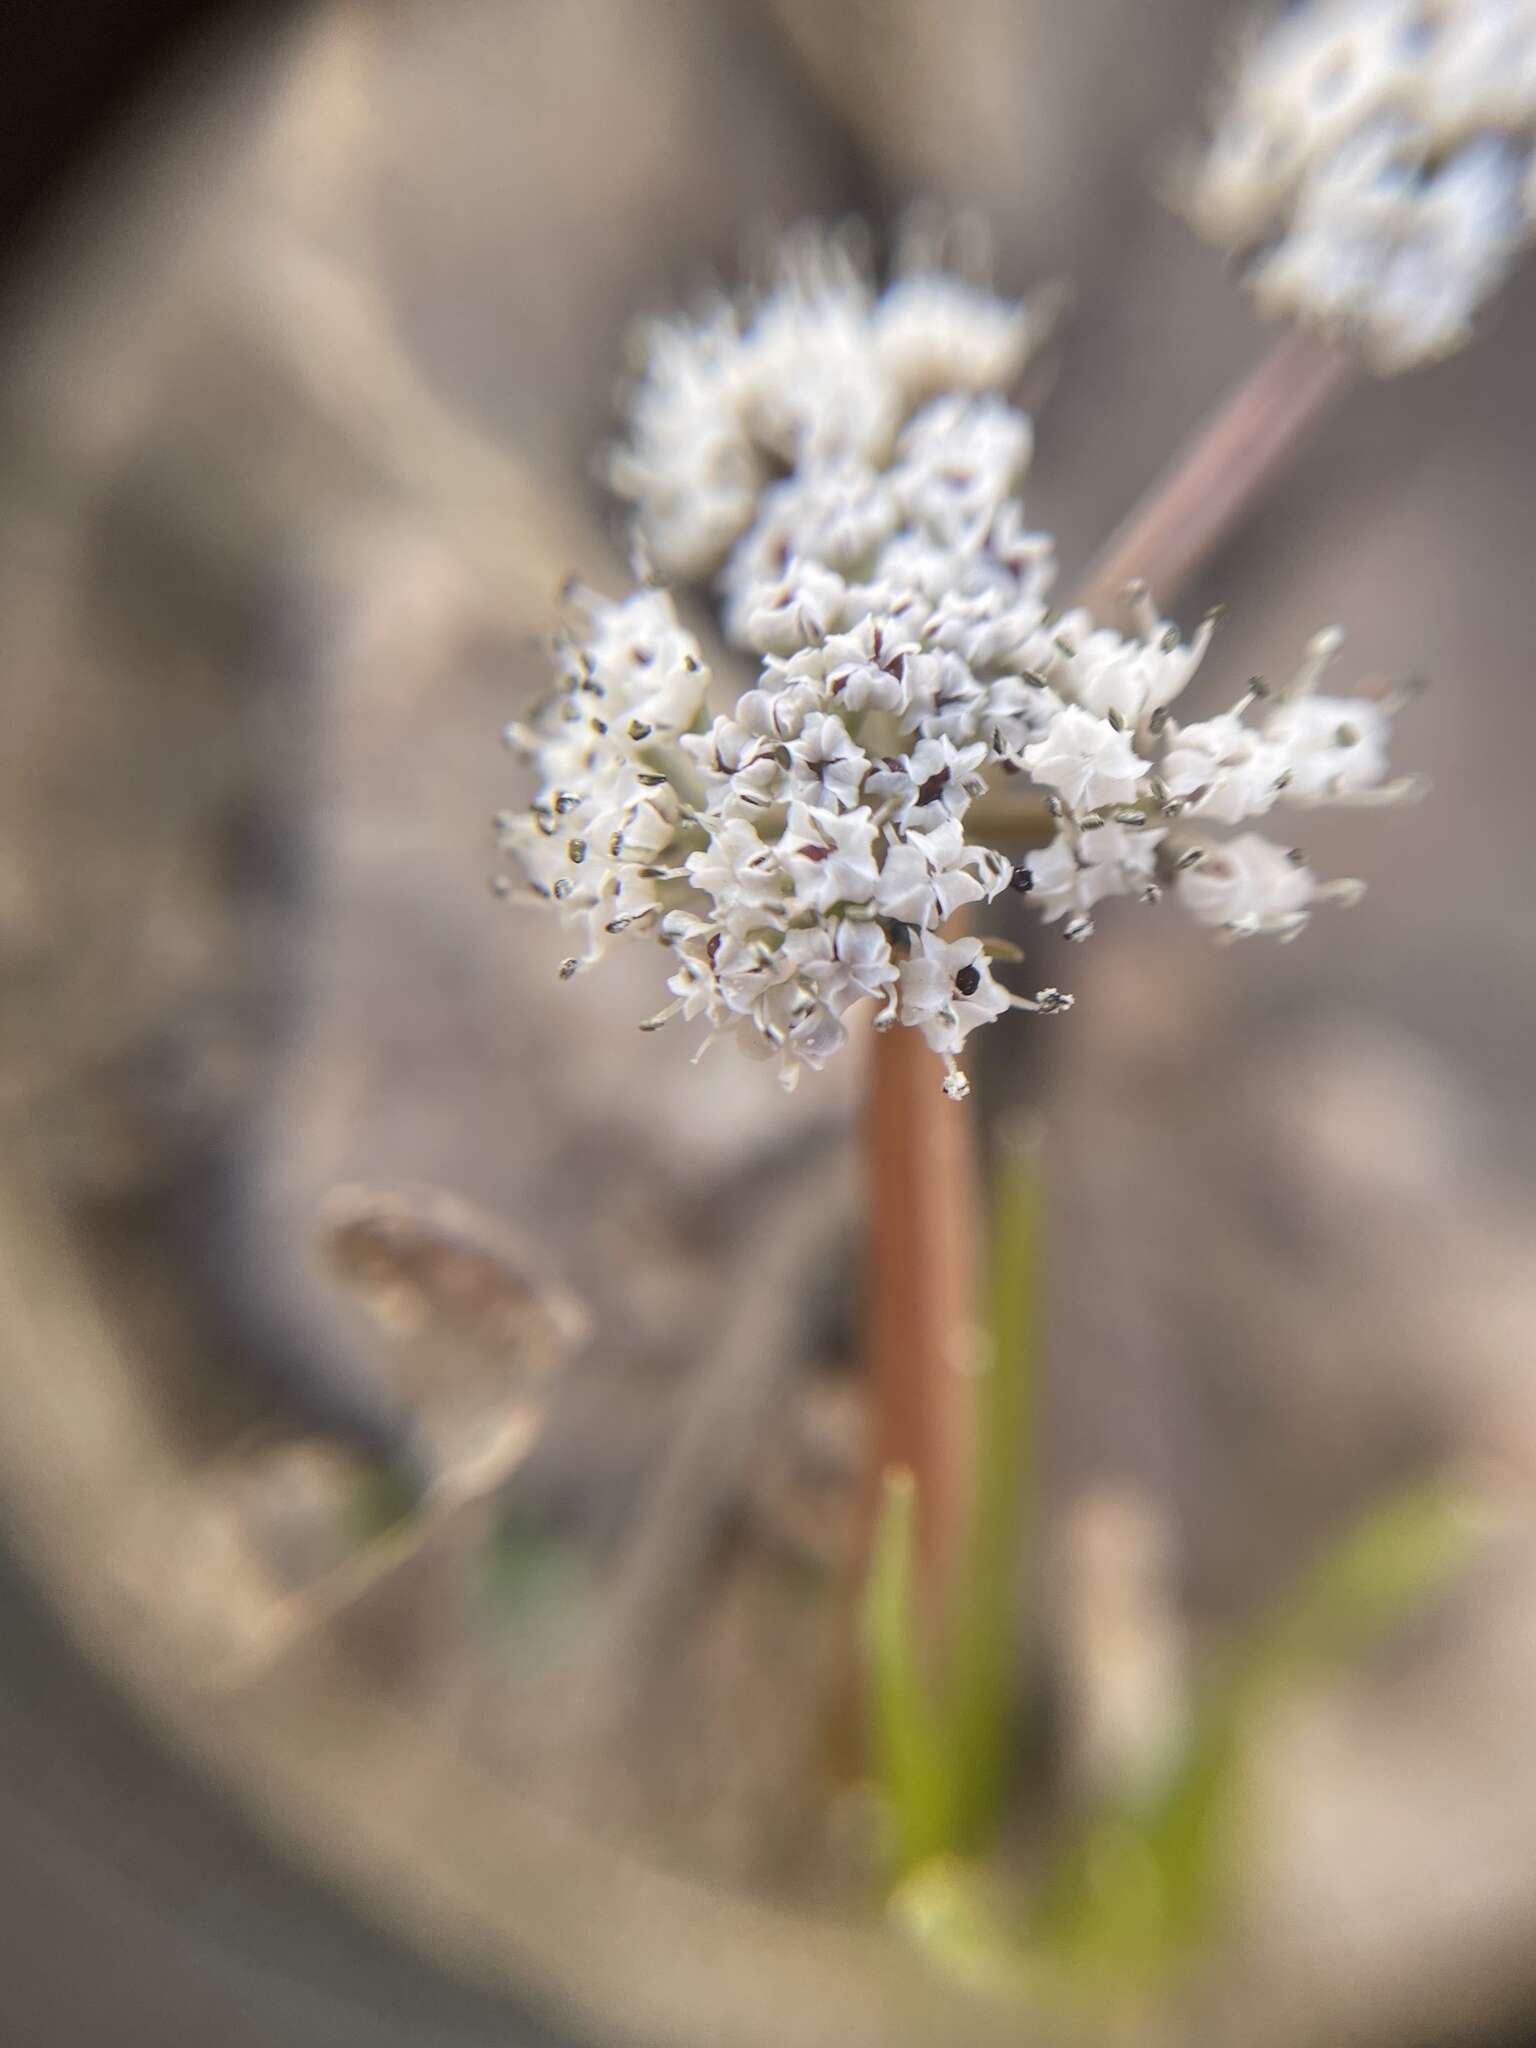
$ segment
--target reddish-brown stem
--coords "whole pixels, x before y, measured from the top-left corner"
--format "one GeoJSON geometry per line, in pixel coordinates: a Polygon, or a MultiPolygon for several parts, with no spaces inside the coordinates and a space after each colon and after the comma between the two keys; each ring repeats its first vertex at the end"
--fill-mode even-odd
{"type": "Polygon", "coordinates": [[[941,1601],[971,1467],[970,1407],[965,1388],[977,1312],[979,1207],[975,1122],[968,1105],[952,1102],[942,1094],[943,1066],[916,1030],[896,1027],[875,1036],[871,1052],[867,1126],[868,1228],[866,1324],[873,1399],[869,1510],[873,1511],[881,1474],[894,1465],[910,1468],[915,1478],[919,1582],[931,1614],[941,1601]]]}
{"type": "Polygon", "coordinates": [[[1094,561],[1074,600],[1098,616],[1111,611],[1133,578],[1145,582],[1159,602],[1170,604],[1240,521],[1357,372],[1354,357],[1298,329],[1286,335],[1201,428],[1118,527],[1094,561]]]}
{"type": "MultiPolygon", "coordinates": [[[[919,1565],[931,1618],[944,1598],[944,1582],[969,1493],[970,1450],[965,1348],[978,1310],[979,1201],[973,1112],[941,1096],[941,1067],[914,1030],[896,1028],[874,1040],[868,1098],[868,1191],[867,1360],[873,1404],[868,1491],[873,1500],[882,1471],[895,1464],[912,1470],[916,1483],[919,1565]]],[[[1076,600],[1099,615],[1111,611],[1133,579],[1141,578],[1163,604],[1171,603],[1282,469],[1287,456],[1348,385],[1354,367],[1348,355],[1297,332],[1284,338],[1210,419],[1117,529],[1086,576],[1076,600]]],[[[1025,831],[1039,821],[1023,807],[1018,814],[1025,831]]]]}

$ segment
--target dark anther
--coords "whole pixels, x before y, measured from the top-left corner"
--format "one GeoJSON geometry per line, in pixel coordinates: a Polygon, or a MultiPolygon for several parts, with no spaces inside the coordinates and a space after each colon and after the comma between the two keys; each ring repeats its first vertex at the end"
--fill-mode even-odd
{"type": "Polygon", "coordinates": [[[981,977],[976,967],[968,965],[960,970],[955,977],[955,989],[963,998],[972,996],[980,989],[981,977]]]}
{"type": "Polygon", "coordinates": [[[1035,887],[1032,873],[1028,866],[1020,864],[1014,867],[1010,879],[1010,888],[1020,894],[1027,894],[1035,887]]]}

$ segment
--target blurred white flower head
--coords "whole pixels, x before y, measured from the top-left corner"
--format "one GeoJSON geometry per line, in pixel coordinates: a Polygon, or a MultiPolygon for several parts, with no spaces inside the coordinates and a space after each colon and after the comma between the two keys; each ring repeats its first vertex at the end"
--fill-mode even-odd
{"type": "Polygon", "coordinates": [[[1204,235],[1242,254],[1249,282],[1266,314],[1301,320],[1358,341],[1379,370],[1398,371],[1450,353],[1468,341],[1477,308],[1497,289],[1536,226],[1536,0],[1298,0],[1248,40],[1221,99],[1208,151],[1188,183],[1187,209],[1204,235]]]}
{"type": "Polygon", "coordinates": [[[966,1092],[959,1061],[970,1032],[1011,1008],[1060,1013],[1072,1000],[1054,988],[1012,994],[994,972],[1017,948],[946,928],[956,912],[1016,891],[1080,939],[1107,897],[1153,902],[1167,890],[1225,935],[1295,935],[1316,903],[1355,893],[1355,884],[1320,884],[1292,849],[1249,832],[1224,843],[1214,832],[1290,803],[1381,802],[1407,791],[1386,781],[1387,699],[1322,695],[1318,686],[1340,636],[1319,634],[1294,680],[1272,696],[1252,684],[1233,708],[1180,728],[1170,710],[1207,653],[1213,620],[1185,641],[1139,592],[1129,635],[1050,609],[1051,539],[1028,525],[1016,489],[1031,452],[1030,422],[1000,395],[1021,369],[1038,322],[973,282],[910,266],[881,294],[842,241],[798,236],[786,248],[779,280],[758,300],[652,329],[614,481],[634,503],[637,545],[647,562],[694,579],[716,576],[726,637],[748,658],[717,674],[660,586],[614,601],[583,592],[552,699],[506,737],[531,762],[537,785],[529,810],[496,821],[534,896],[558,908],[578,937],[561,973],[576,974],[625,937],[658,938],[669,956],[668,1001],[646,1028],[681,1016],[777,1065],[786,1086],[845,1044],[850,1012],[867,1005],[876,1027],[915,1027],[945,1062],[947,1092],[966,1092]],[[1034,797],[1051,843],[1016,860],[976,836],[974,807],[992,784],[1034,797]]]}

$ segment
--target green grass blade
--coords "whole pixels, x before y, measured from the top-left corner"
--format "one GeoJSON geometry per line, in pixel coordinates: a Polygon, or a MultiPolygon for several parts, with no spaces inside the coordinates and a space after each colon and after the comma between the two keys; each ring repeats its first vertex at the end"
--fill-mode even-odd
{"type": "Polygon", "coordinates": [[[1020,1677],[1016,1601],[1020,1548],[1032,1523],[1036,1481],[1040,1306],[1044,1261],[1044,1186],[1036,1145],[1016,1137],[1004,1142],[996,1178],[990,1254],[988,1337],[976,1368],[974,1493],[966,1544],[956,1585],[946,1701],[954,1754],[956,1850],[972,1854],[987,1843],[1000,1823],[1007,1792],[1010,1732],[1020,1677]]]}
{"type": "Polygon", "coordinates": [[[1061,1966],[1078,1975],[1093,1970],[1125,1981],[1148,1980],[1179,1961],[1209,1933],[1217,1916],[1236,1843],[1244,1763],[1260,1722],[1287,1691],[1316,1671],[1357,1657],[1433,1598],[1464,1564],[1480,1527],[1465,1498],[1440,1481],[1408,1489],[1373,1507],[1326,1550],[1228,1663],[1225,1677],[1207,1687],[1178,1763],[1157,1794],[1101,1814],[1066,1855],[1047,1889],[1041,1917],[1042,1934],[1061,1966]]]}
{"type": "Polygon", "coordinates": [[[895,1468],[885,1474],[870,1571],[862,1603],[861,1627],[873,1769],[890,1831],[890,1863],[897,1880],[949,1848],[953,1832],[952,1750],[925,1679],[914,1600],[915,1487],[911,1472],[895,1468]]]}

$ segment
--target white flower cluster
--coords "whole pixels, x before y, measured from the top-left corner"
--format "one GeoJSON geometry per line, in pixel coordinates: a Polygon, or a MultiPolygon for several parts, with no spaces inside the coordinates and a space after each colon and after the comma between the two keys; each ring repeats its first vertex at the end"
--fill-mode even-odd
{"type": "Polygon", "coordinates": [[[1356,336],[1382,371],[1400,370],[1454,351],[1469,339],[1473,313],[1501,283],[1521,247],[1536,231],[1536,0],[1299,0],[1253,40],[1239,62],[1187,201],[1201,232],[1250,258],[1249,280],[1264,310],[1356,336]]]}
{"type": "Polygon", "coordinates": [[[721,689],[666,590],[650,584],[617,603],[585,596],[585,625],[563,645],[560,689],[532,723],[507,728],[539,777],[531,811],[497,820],[536,895],[559,904],[582,938],[561,972],[574,975],[623,935],[654,934],[671,951],[670,1002],[650,1026],[680,1013],[778,1063],[786,1086],[842,1047],[850,1009],[869,1000],[876,1026],[915,1026],[946,1063],[948,1093],[966,1092],[957,1059],[971,1030],[1012,1007],[1052,1013],[1071,1004],[1057,989],[1010,994],[993,975],[1016,948],[945,929],[956,911],[1014,888],[1081,939],[1101,898],[1155,898],[1170,884],[1197,918],[1230,934],[1295,934],[1317,902],[1356,893],[1356,884],[1321,885],[1295,852],[1252,833],[1221,842],[1207,828],[1244,822],[1281,802],[1380,801],[1404,791],[1384,782],[1388,701],[1321,696],[1316,685],[1338,635],[1319,636],[1298,678],[1250,725],[1257,685],[1233,711],[1179,729],[1169,712],[1210,641],[1210,621],[1185,645],[1142,593],[1130,637],[1048,609],[1053,546],[1026,524],[1015,488],[1031,452],[1030,422],[981,384],[1014,376],[1029,342],[1030,319],[970,284],[918,271],[878,297],[836,244],[801,244],[781,286],[745,316],[714,311],[693,328],[659,329],[617,474],[636,504],[639,543],[650,559],[699,575],[717,569],[727,635],[758,659],[751,688],[721,689]],[[1032,789],[1051,843],[1017,865],[967,831],[968,815],[993,778],[1014,792],[1032,789]]]}

